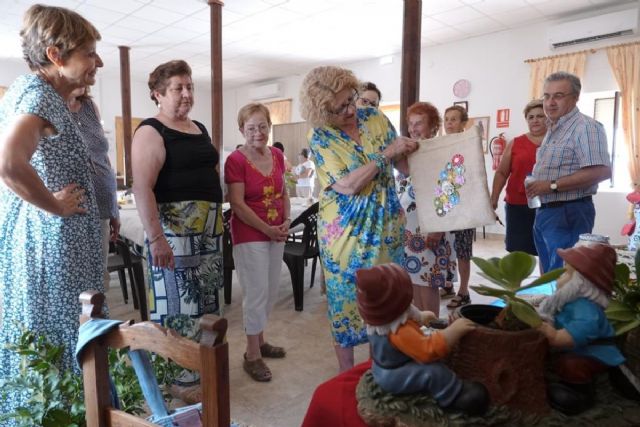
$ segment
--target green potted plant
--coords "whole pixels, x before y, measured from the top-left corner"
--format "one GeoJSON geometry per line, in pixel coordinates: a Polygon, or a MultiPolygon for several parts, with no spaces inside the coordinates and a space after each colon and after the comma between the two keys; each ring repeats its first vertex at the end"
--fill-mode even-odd
{"type": "Polygon", "coordinates": [[[491,287],[483,285],[471,286],[478,294],[502,299],[506,304],[504,308],[500,309],[498,314],[494,320],[494,324],[500,329],[507,330],[522,330],[539,326],[542,320],[532,305],[521,297],[517,296],[517,292],[532,288],[555,280],[564,272],[563,268],[550,271],[529,283],[523,286],[522,282],[532,274],[536,266],[535,256],[522,252],[515,251],[501,258],[493,258],[485,259],[473,256],[472,260],[481,271],[479,274],[499,287],[491,287]]]}
{"type": "Polygon", "coordinates": [[[542,321],[532,304],[515,294],[519,291],[552,281],[562,274],[563,269],[554,270],[523,286],[522,284],[534,271],[536,264],[534,256],[521,252],[513,252],[501,258],[471,258],[481,271],[480,275],[492,282],[495,286],[480,285],[472,287],[478,294],[499,298],[505,301],[505,307],[471,304],[458,309],[461,316],[468,318],[482,325],[463,337],[457,347],[452,350],[449,364],[456,373],[463,378],[482,382],[489,391],[493,404],[498,405],[505,405],[512,409],[531,414],[545,414],[550,410],[548,405],[544,375],[544,362],[548,347],[547,340],[536,328],[542,321]]]}
{"type": "Polygon", "coordinates": [[[635,253],[635,272],[632,272],[627,265],[621,263],[616,265],[615,276],[614,290],[612,298],[605,312],[608,318],[614,327],[619,338],[619,344],[624,354],[627,359],[627,363],[632,372],[638,377],[640,377],[640,287],[637,278],[637,272],[640,267],[640,249],[635,253]]]}

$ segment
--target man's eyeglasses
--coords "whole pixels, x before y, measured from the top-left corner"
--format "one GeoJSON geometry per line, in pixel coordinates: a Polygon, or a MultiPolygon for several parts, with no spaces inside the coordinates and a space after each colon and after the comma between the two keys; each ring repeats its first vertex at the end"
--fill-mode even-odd
{"type": "Polygon", "coordinates": [[[245,131],[246,133],[251,135],[255,134],[259,132],[265,134],[269,132],[270,128],[271,127],[267,124],[264,123],[257,126],[251,126],[245,127],[245,131]]]}
{"type": "Polygon", "coordinates": [[[352,96],[347,99],[346,103],[342,104],[339,108],[335,110],[329,110],[331,109],[326,110],[331,114],[336,115],[344,115],[348,110],[350,106],[355,106],[355,104],[358,99],[358,95],[357,91],[353,91],[353,92],[352,96]]]}
{"type": "Polygon", "coordinates": [[[543,94],[542,98],[545,102],[551,99],[554,101],[559,101],[565,98],[566,96],[573,95],[573,92],[569,93],[557,92],[558,93],[549,94],[547,93],[543,94]]]}

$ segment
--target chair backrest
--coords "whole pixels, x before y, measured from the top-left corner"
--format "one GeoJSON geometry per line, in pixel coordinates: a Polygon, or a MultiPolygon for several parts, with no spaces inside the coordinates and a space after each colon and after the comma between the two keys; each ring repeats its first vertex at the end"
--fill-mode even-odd
{"type": "MultiPolygon", "coordinates": [[[[180,336],[173,330],[164,328],[153,322],[143,322],[136,324],[131,321],[125,322],[111,331],[92,341],[86,346],[81,355],[81,363],[83,374],[87,427],[117,426],[154,426],[155,424],[113,408],[111,404],[108,373],[108,348],[137,350],[142,349],[156,353],[165,358],[170,359],[182,367],[200,372],[202,392],[202,425],[206,427],[230,426],[229,376],[228,345],[225,338],[227,329],[227,320],[207,313],[200,320],[202,335],[199,343],[180,336]]],[[[81,324],[100,315],[104,301],[104,295],[96,291],[90,291],[81,293],[82,312],[80,319],[81,324]]]]}
{"type": "Polygon", "coordinates": [[[304,258],[310,258],[315,256],[319,253],[317,235],[317,222],[319,207],[319,202],[315,202],[303,212],[291,223],[290,228],[293,228],[303,223],[304,227],[302,238],[302,242],[304,243],[305,247],[303,254],[304,258]]]}

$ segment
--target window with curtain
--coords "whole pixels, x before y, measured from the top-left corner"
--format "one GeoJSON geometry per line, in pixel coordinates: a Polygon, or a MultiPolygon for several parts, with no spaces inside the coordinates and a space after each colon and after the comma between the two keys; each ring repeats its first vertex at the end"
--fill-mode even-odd
{"type": "Polygon", "coordinates": [[[582,92],[577,106],[582,113],[591,117],[601,123],[604,127],[607,138],[608,150],[611,158],[612,172],[612,176],[611,180],[607,180],[600,183],[599,188],[603,190],[610,189],[625,192],[628,190],[631,180],[628,167],[628,151],[624,148],[622,136],[619,110],[620,106],[616,91],[612,90],[611,91],[589,92],[582,92]]]}

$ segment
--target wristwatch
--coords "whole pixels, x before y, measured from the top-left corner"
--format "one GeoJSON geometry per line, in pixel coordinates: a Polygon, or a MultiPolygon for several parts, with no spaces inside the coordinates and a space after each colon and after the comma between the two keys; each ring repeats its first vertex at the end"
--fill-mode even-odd
{"type": "Polygon", "coordinates": [[[556,180],[552,180],[550,185],[550,189],[555,193],[559,192],[558,191],[558,187],[557,182],[556,180]]]}

